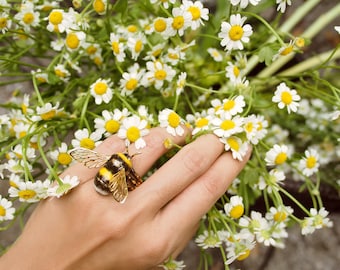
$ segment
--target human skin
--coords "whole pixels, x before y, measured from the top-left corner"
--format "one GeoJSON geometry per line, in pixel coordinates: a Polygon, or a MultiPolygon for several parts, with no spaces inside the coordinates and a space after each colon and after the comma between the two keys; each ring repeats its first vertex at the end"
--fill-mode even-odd
{"type": "MultiPolygon", "coordinates": [[[[124,204],[117,203],[112,196],[103,196],[94,191],[93,180],[98,169],[89,169],[80,164],[76,164],[67,169],[62,175],[78,175],[81,184],[62,198],[51,198],[40,202],[28,221],[22,234],[16,242],[0,260],[0,269],[25,269],[29,270],[62,269],[96,269],[100,270],[111,269],[127,270],[136,269],[153,269],[170,257],[175,258],[183,249],[194,234],[201,218],[225,192],[232,181],[242,169],[249,157],[249,152],[242,162],[233,159],[230,153],[223,151],[223,145],[216,136],[209,134],[200,137],[193,142],[185,146],[135,190],[130,192],[124,204]]],[[[133,167],[139,175],[144,175],[159,157],[167,151],[163,144],[165,139],[170,138],[177,144],[184,144],[185,136],[172,137],[162,128],[153,128],[145,138],[147,146],[138,151],[131,145],[128,153],[142,152],[133,157],[133,167]]],[[[125,150],[124,142],[116,136],[110,136],[95,151],[106,154],[111,154],[125,150]]]]}

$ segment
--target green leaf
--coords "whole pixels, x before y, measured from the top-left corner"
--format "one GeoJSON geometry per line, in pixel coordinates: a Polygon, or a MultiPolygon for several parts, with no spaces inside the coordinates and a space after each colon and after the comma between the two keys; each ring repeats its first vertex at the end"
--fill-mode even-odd
{"type": "Polygon", "coordinates": [[[261,48],[258,55],[259,57],[259,61],[261,62],[265,62],[265,63],[268,67],[272,61],[272,59],[275,53],[270,47],[264,47],[262,48],[261,48]]]}

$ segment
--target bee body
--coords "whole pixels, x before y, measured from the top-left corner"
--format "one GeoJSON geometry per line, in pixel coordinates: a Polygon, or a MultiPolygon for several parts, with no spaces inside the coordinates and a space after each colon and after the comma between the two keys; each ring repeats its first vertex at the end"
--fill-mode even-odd
{"type": "Polygon", "coordinates": [[[126,199],[129,192],[133,190],[142,183],[142,180],[132,167],[131,156],[127,153],[117,153],[110,156],[103,155],[91,150],[83,148],[76,148],[70,151],[70,155],[76,160],[82,163],[89,168],[99,167],[100,168],[94,179],[95,190],[102,195],[112,194],[115,200],[123,204],[126,199]]]}

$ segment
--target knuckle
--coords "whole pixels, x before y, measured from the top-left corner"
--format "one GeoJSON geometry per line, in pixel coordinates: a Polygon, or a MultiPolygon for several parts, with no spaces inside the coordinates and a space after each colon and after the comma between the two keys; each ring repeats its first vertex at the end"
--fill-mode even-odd
{"type": "Polygon", "coordinates": [[[167,258],[168,252],[168,248],[167,241],[166,241],[161,237],[156,239],[152,241],[149,241],[147,246],[146,246],[144,250],[145,256],[149,260],[155,262],[162,262],[167,258]]]}

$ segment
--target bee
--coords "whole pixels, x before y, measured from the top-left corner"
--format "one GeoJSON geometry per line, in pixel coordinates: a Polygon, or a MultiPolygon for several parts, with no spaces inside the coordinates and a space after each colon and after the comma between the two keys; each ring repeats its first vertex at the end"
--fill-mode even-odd
{"type": "Polygon", "coordinates": [[[103,195],[107,195],[111,193],[116,201],[120,203],[124,203],[128,195],[128,191],[132,191],[143,182],[140,176],[135,171],[133,168],[131,159],[137,154],[130,156],[128,152],[118,153],[111,155],[106,155],[84,148],[79,147],[68,151],[72,158],[89,168],[100,168],[94,179],[94,187],[97,192],[103,195]]]}

